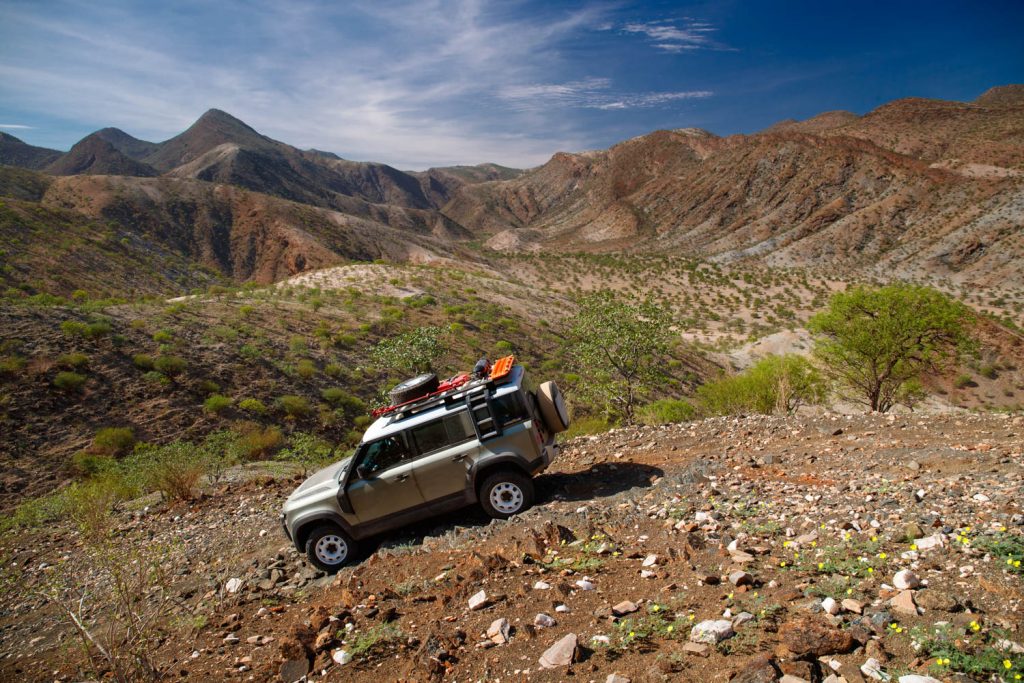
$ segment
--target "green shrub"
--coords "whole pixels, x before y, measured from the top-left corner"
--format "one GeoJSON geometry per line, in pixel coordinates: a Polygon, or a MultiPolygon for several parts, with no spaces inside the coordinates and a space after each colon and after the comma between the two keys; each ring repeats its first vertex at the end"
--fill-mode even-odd
{"type": "Polygon", "coordinates": [[[793,354],[782,356],[769,356],[758,361],[754,366],[737,375],[706,384],[698,388],[697,395],[704,413],[712,415],[725,415],[743,413],[768,414],[793,412],[802,405],[820,403],[827,395],[827,384],[817,370],[803,357],[793,354]]]}
{"type": "Polygon", "coordinates": [[[267,409],[264,403],[258,399],[254,398],[247,398],[241,400],[239,403],[239,408],[246,412],[258,415],[266,415],[267,409]]]}
{"type": "Polygon", "coordinates": [[[179,375],[185,371],[187,364],[185,360],[176,356],[161,356],[154,361],[154,368],[161,373],[169,377],[179,375]]]}
{"type": "Polygon", "coordinates": [[[340,364],[331,363],[326,365],[324,369],[324,373],[328,376],[334,378],[340,377],[343,373],[344,369],[340,364]]]}
{"type": "Polygon", "coordinates": [[[221,388],[219,384],[211,380],[207,380],[200,381],[199,387],[200,393],[207,396],[218,393],[220,392],[221,388]]]}
{"type": "Polygon", "coordinates": [[[250,316],[255,310],[253,306],[249,305],[244,305],[239,308],[239,313],[241,317],[246,318],[250,316]]]}
{"type": "Polygon", "coordinates": [[[218,394],[213,394],[204,401],[204,410],[213,414],[219,414],[232,405],[232,400],[228,397],[218,394]]]}
{"type": "Polygon", "coordinates": [[[299,464],[302,468],[303,477],[311,471],[321,468],[330,462],[334,453],[334,449],[329,442],[312,434],[297,432],[290,436],[287,446],[280,450],[275,459],[299,464]]]}
{"type": "Polygon", "coordinates": [[[91,339],[98,339],[109,334],[112,330],[112,327],[110,323],[106,321],[96,321],[85,326],[84,335],[91,339]]]}
{"type": "Polygon", "coordinates": [[[311,411],[311,407],[307,399],[301,396],[293,395],[285,395],[278,399],[279,407],[289,416],[295,418],[301,418],[309,415],[311,411]]]}
{"type": "Polygon", "coordinates": [[[614,423],[610,422],[606,417],[597,417],[592,416],[588,417],[574,418],[568,430],[560,436],[564,439],[569,439],[577,436],[597,434],[605,432],[614,427],[614,423]]]}
{"type": "Polygon", "coordinates": [[[315,364],[311,360],[303,359],[296,364],[296,373],[304,379],[310,379],[318,372],[315,364]]]}
{"type": "Polygon", "coordinates": [[[984,377],[988,379],[996,379],[998,376],[997,368],[992,364],[987,364],[980,367],[979,373],[984,377]]]}
{"type": "Polygon", "coordinates": [[[640,413],[641,422],[650,425],[658,425],[685,422],[691,420],[695,417],[696,411],[692,405],[687,401],[679,399],[661,399],[641,408],[640,413]]]}
{"type": "Polygon", "coordinates": [[[62,390],[70,393],[79,391],[87,380],[86,376],[70,371],[63,371],[58,373],[53,381],[54,386],[62,390]]]}
{"type": "Polygon", "coordinates": [[[194,498],[200,481],[206,469],[206,464],[203,451],[189,443],[179,441],[163,446],[146,448],[133,455],[127,464],[128,468],[137,479],[145,490],[160,492],[165,500],[190,500],[194,498]]]}
{"type": "Polygon", "coordinates": [[[238,444],[244,457],[250,459],[265,458],[279,448],[284,441],[284,436],[281,430],[274,426],[263,428],[255,425],[239,437],[238,444]]]}
{"type": "Polygon", "coordinates": [[[142,370],[152,370],[154,367],[154,360],[152,356],[145,354],[137,354],[133,356],[133,362],[136,367],[142,370]]]}
{"type": "Polygon", "coordinates": [[[960,374],[954,381],[954,386],[958,389],[963,389],[975,385],[975,384],[971,376],[966,374],[960,374]]]}
{"type": "Polygon", "coordinates": [[[86,335],[87,326],[84,322],[69,320],[61,322],[60,327],[64,335],[71,337],[85,337],[86,335]]]}
{"type": "Polygon", "coordinates": [[[19,356],[5,356],[0,359],[0,377],[12,377],[17,375],[26,365],[26,360],[19,356]]]}
{"type": "Polygon", "coordinates": [[[115,457],[127,454],[135,445],[136,441],[133,429],[129,428],[110,427],[99,429],[94,437],[92,445],[89,450],[95,454],[101,454],[115,457]]]}
{"type": "Polygon", "coordinates": [[[143,376],[143,380],[151,384],[157,384],[163,386],[170,385],[170,380],[165,375],[155,370],[147,371],[143,376]]]}
{"type": "Polygon", "coordinates": [[[89,363],[89,358],[87,354],[74,352],[62,355],[58,359],[57,364],[62,367],[74,369],[79,369],[87,367],[89,363]]]}
{"type": "Polygon", "coordinates": [[[350,395],[343,389],[336,387],[326,389],[322,390],[321,395],[323,399],[334,407],[340,409],[349,414],[353,414],[365,411],[366,407],[364,402],[357,397],[350,395]]]}
{"type": "Polygon", "coordinates": [[[117,461],[109,455],[101,454],[84,450],[76,453],[72,456],[72,464],[74,471],[83,476],[92,477],[115,470],[117,466],[117,461]]]}
{"type": "Polygon", "coordinates": [[[174,338],[173,334],[167,330],[161,330],[154,333],[153,338],[154,341],[161,344],[171,343],[174,338]]]}

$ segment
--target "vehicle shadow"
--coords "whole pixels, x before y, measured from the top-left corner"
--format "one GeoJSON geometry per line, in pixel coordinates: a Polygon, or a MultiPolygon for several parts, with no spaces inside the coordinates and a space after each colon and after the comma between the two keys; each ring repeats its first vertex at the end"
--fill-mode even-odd
{"type": "MultiPolygon", "coordinates": [[[[559,501],[579,502],[612,496],[636,488],[647,488],[655,478],[664,476],[663,470],[652,466],[634,463],[596,463],[584,471],[569,473],[562,472],[542,474],[534,479],[536,490],[535,506],[542,506],[548,503],[559,501]]],[[[423,544],[426,539],[447,536],[456,537],[461,529],[485,527],[493,521],[477,504],[453,512],[423,520],[400,530],[362,541],[362,557],[367,557],[379,549],[394,551],[410,550],[423,544]]]]}

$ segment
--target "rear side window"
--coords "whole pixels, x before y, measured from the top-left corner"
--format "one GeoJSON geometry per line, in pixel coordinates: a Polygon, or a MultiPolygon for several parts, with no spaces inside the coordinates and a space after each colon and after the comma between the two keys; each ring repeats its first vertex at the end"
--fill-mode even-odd
{"type": "Polygon", "coordinates": [[[466,410],[426,424],[413,428],[410,431],[420,453],[427,453],[475,438],[475,432],[466,410]]]}
{"type": "Polygon", "coordinates": [[[515,392],[491,400],[491,404],[492,410],[499,423],[503,425],[521,421],[529,418],[526,407],[519,393],[515,392]]]}

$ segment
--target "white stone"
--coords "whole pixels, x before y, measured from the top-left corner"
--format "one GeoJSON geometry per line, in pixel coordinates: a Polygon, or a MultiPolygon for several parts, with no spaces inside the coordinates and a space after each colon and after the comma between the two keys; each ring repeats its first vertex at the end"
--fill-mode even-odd
{"type": "Polygon", "coordinates": [[[576,580],[575,585],[580,589],[586,591],[590,591],[595,589],[595,585],[590,581],[586,579],[576,580]]]}
{"type": "Polygon", "coordinates": [[[641,578],[649,579],[654,578],[658,575],[654,572],[646,569],[642,569],[640,573],[641,578]]]}
{"type": "Polygon", "coordinates": [[[697,624],[692,628],[688,639],[693,642],[699,642],[715,644],[724,640],[734,635],[735,633],[731,622],[727,620],[706,620],[697,624]]]}
{"type": "Polygon", "coordinates": [[[469,610],[479,610],[486,606],[488,600],[486,591],[482,590],[470,597],[468,603],[469,610]]]}
{"type": "Polygon", "coordinates": [[[658,556],[654,554],[649,555],[643,560],[642,565],[644,567],[650,567],[658,565],[658,556]]]}
{"type": "Polygon", "coordinates": [[[542,581],[537,581],[533,587],[536,590],[547,590],[551,589],[551,585],[549,583],[542,581]]]}
{"type": "Polygon", "coordinates": [[[244,583],[243,579],[237,578],[231,578],[226,582],[225,586],[225,590],[229,593],[236,593],[240,590],[244,583]]]}
{"type": "Polygon", "coordinates": [[[821,606],[824,611],[831,615],[835,615],[839,613],[840,609],[839,605],[832,597],[827,597],[822,601],[821,606]]]}
{"type": "Polygon", "coordinates": [[[874,680],[886,681],[890,680],[890,676],[882,671],[882,666],[880,661],[874,658],[869,658],[860,668],[861,672],[867,677],[874,680]]]}
{"type": "Polygon", "coordinates": [[[942,682],[930,676],[926,676],[913,674],[909,675],[900,676],[897,683],[940,683],[942,682]]]}
{"type": "Polygon", "coordinates": [[[918,577],[912,572],[906,569],[897,572],[893,578],[893,584],[895,588],[902,590],[913,589],[919,587],[921,583],[918,577]]]}
{"type": "Polygon", "coordinates": [[[486,636],[495,644],[500,645],[508,642],[510,638],[510,624],[507,618],[500,618],[493,621],[486,632],[486,636]]]}
{"type": "Polygon", "coordinates": [[[555,611],[559,613],[569,613],[571,610],[567,605],[563,604],[559,604],[555,606],[555,611]]]}
{"type": "Polygon", "coordinates": [[[945,541],[942,535],[937,533],[917,540],[915,542],[918,550],[921,551],[933,549],[938,547],[942,547],[945,545],[945,541]]]}
{"type": "Polygon", "coordinates": [[[550,628],[556,626],[557,624],[556,620],[548,614],[540,613],[534,617],[534,625],[543,628],[550,628]]]}
{"type": "Polygon", "coordinates": [[[332,653],[332,658],[334,662],[340,666],[343,666],[352,661],[352,656],[349,652],[340,649],[336,650],[332,653]]]}
{"type": "Polygon", "coordinates": [[[543,653],[539,660],[540,666],[546,669],[551,669],[567,667],[573,662],[577,645],[577,635],[573,633],[569,633],[555,643],[543,653]]]}

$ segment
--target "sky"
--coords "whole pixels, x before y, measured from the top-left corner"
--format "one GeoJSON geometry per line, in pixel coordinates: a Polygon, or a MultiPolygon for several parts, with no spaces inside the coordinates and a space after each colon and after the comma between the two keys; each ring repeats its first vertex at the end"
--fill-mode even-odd
{"type": "Polygon", "coordinates": [[[755,132],[785,118],[803,119],[828,110],[845,109],[861,114],[892,99],[914,96],[971,101],[990,86],[1024,82],[1024,2],[867,1],[543,2],[508,0],[433,0],[350,2],[323,0],[181,0],[177,2],[102,0],[0,0],[0,130],[35,145],[65,149],[96,129],[113,125],[143,140],[162,141],[182,131],[209,108],[224,109],[268,136],[296,146],[334,152],[348,159],[380,161],[405,169],[488,162],[523,168],[543,164],[554,152],[596,149],[659,129],[701,127],[720,135],[755,132]]]}

